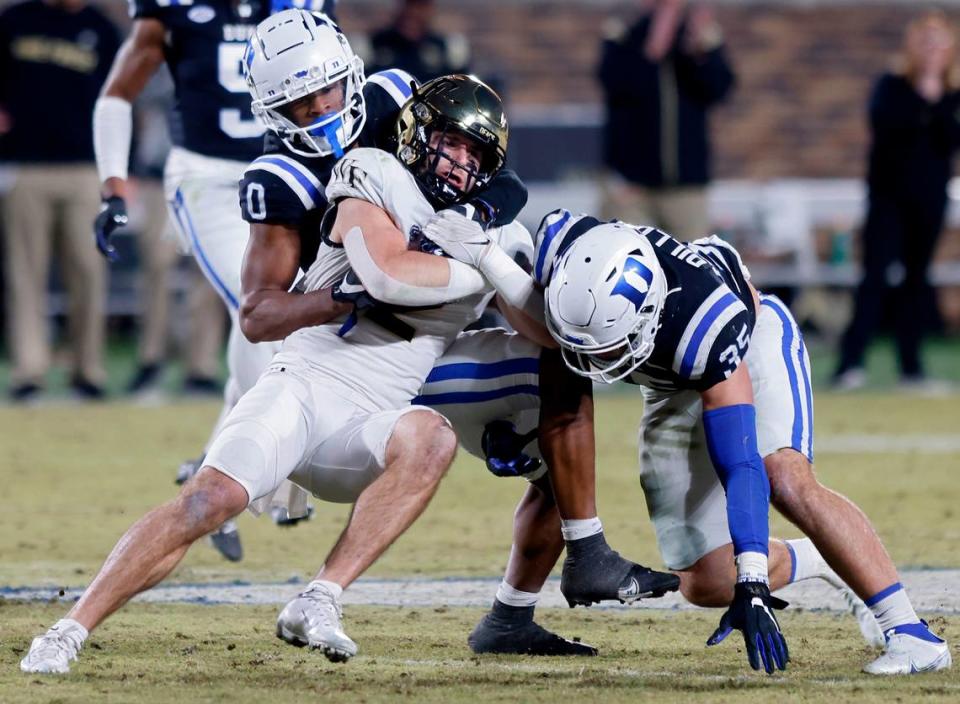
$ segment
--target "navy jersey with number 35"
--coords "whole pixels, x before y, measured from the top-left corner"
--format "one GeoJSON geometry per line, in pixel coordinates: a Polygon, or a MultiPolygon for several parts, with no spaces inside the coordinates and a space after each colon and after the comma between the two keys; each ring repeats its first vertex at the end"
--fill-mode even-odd
{"type": "MultiPolygon", "coordinates": [[[[748,348],[756,317],[755,305],[749,281],[750,275],[733,246],[714,236],[684,244],[658,229],[620,224],[634,230],[651,243],[665,275],[668,292],[651,357],[624,381],[662,391],[688,390],[702,391],[728,378],[740,364],[748,348]]],[[[539,283],[545,287],[549,284],[554,264],[577,238],[602,222],[590,216],[576,216],[563,209],[547,214],[537,236],[534,273],[539,283]]]]}
{"type": "Polygon", "coordinates": [[[164,52],[175,86],[175,101],[170,120],[171,138],[175,145],[206,156],[243,161],[250,161],[262,152],[264,127],[250,112],[250,98],[242,71],[242,56],[248,39],[258,23],[268,16],[270,9],[269,0],[130,0],[130,14],[133,19],[155,19],[163,24],[166,32],[164,52]]]}

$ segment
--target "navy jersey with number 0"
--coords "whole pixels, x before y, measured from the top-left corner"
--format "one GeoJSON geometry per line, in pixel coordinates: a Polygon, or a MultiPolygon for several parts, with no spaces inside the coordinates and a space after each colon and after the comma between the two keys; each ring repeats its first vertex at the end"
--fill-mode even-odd
{"type": "MultiPolygon", "coordinates": [[[[741,362],[748,348],[756,317],[748,272],[735,248],[714,235],[686,244],[655,228],[637,227],[637,234],[650,240],[664,273],[668,291],[651,357],[625,381],[662,391],[690,389],[702,391],[728,378],[741,362]]],[[[563,209],[547,215],[538,233],[534,261],[534,275],[544,288],[549,284],[554,264],[575,240],[602,222],[590,216],[576,216],[563,209]]]]}
{"type": "MultiPolygon", "coordinates": [[[[243,218],[250,223],[282,224],[299,228],[301,235],[301,266],[305,271],[313,261],[320,239],[320,221],[327,205],[325,190],[331,171],[337,160],[336,156],[314,157],[301,156],[290,151],[270,133],[264,154],[251,162],[241,179],[239,195],[243,218]]],[[[402,106],[412,93],[410,74],[396,68],[371,75],[363,88],[367,116],[362,130],[354,145],[361,147],[373,147],[391,151],[390,144],[396,119],[402,106]]]]}
{"type": "Polygon", "coordinates": [[[130,14],[133,19],[156,19],[164,25],[166,32],[164,52],[175,86],[175,99],[170,122],[171,139],[175,145],[206,156],[243,161],[250,161],[262,152],[264,127],[250,112],[250,98],[242,71],[242,56],[248,39],[258,23],[268,16],[270,9],[269,0],[130,0],[130,14]]]}

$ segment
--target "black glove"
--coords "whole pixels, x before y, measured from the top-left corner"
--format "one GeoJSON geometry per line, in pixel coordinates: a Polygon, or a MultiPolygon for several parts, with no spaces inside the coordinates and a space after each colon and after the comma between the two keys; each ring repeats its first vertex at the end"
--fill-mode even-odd
{"type": "Polygon", "coordinates": [[[118,257],[117,251],[110,242],[110,238],[115,230],[126,225],[128,221],[128,216],[124,199],[119,196],[112,196],[102,201],[100,212],[93,223],[97,249],[111,262],[117,261],[118,257]]]}
{"type": "Polygon", "coordinates": [[[528,474],[538,469],[542,465],[539,458],[531,457],[523,452],[524,447],[536,437],[536,430],[522,435],[516,432],[514,424],[504,420],[497,420],[486,425],[481,440],[481,446],[484,453],[487,469],[493,474],[499,477],[514,477],[528,474]]]}
{"type": "Polygon", "coordinates": [[[350,270],[346,274],[342,280],[331,287],[331,296],[333,300],[343,303],[353,304],[355,311],[362,311],[375,305],[376,301],[368,293],[354,272],[350,270]]]}
{"type": "Polygon", "coordinates": [[[788,603],[770,594],[768,585],[761,582],[741,582],[736,585],[734,598],[731,605],[721,618],[719,626],[706,642],[709,647],[722,642],[734,629],[742,631],[750,665],[756,671],[762,666],[769,675],[776,669],[785,670],[789,659],[788,647],[772,610],[783,610],[788,603]]]}

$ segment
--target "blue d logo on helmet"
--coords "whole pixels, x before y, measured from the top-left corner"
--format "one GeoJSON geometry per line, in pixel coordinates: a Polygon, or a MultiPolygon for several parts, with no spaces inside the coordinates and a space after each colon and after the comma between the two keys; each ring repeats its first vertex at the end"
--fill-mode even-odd
{"type": "Polygon", "coordinates": [[[653,280],[653,272],[636,257],[628,256],[620,277],[611,292],[611,296],[621,295],[634,304],[636,311],[640,311],[653,280]]]}

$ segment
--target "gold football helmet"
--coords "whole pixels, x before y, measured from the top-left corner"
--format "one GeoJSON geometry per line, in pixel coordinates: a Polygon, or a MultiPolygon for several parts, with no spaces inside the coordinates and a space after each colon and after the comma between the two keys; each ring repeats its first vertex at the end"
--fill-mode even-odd
{"type": "Polygon", "coordinates": [[[416,89],[401,110],[396,123],[397,156],[411,171],[428,194],[445,206],[463,200],[469,190],[484,186],[502,167],[505,160],[509,130],[500,97],[490,87],[472,75],[455,74],[436,78],[416,89]],[[431,138],[437,130],[445,132],[458,132],[472,139],[482,151],[479,168],[456,161],[445,155],[440,148],[431,147],[431,138]],[[467,188],[463,190],[435,172],[441,157],[445,157],[468,174],[467,188]]]}

